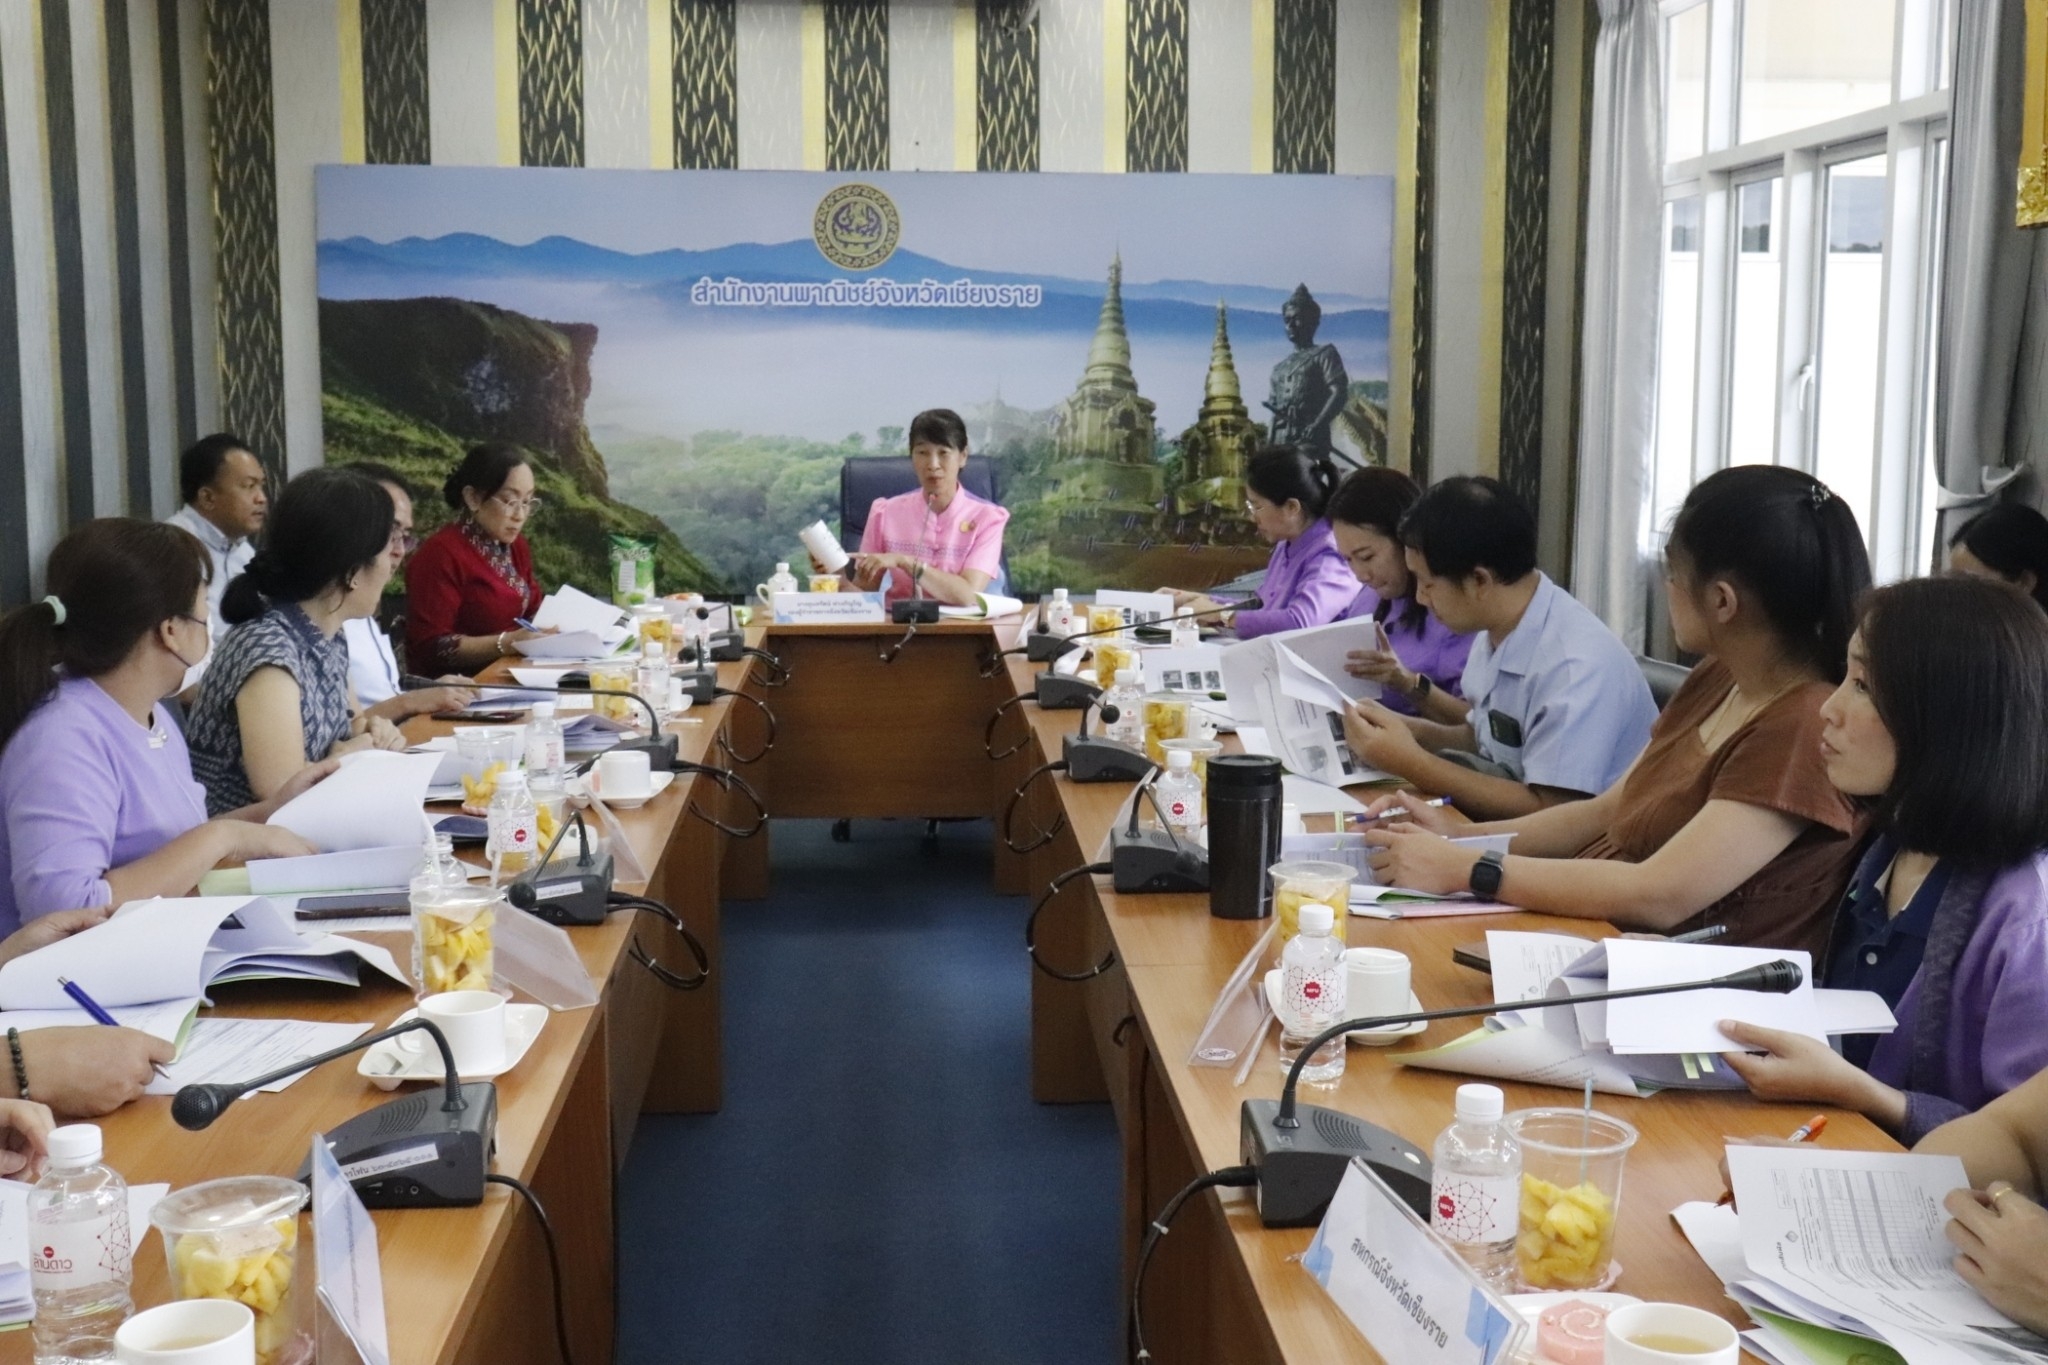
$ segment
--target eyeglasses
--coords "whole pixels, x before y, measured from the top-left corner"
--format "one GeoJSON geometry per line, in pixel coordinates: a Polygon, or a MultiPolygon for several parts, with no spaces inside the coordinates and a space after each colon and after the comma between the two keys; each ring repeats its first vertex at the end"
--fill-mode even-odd
{"type": "Polygon", "coordinates": [[[395,548],[403,555],[409,555],[417,549],[420,542],[418,536],[412,531],[394,525],[389,535],[388,548],[395,548]]]}
{"type": "Polygon", "coordinates": [[[172,619],[187,621],[199,626],[203,630],[207,630],[210,634],[210,623],[208,619],[195,616],[185,613],[176,613],[172,619]]]}
{"type": "Polygon", "coordinates": [[[496,503],[507,512],[515,514],[524,513],[530,515],[539,513],[543,509],[544,501],[539,495],[522,498],[515,494],[501,493],[492,496],[489,501],[496,503]]]}

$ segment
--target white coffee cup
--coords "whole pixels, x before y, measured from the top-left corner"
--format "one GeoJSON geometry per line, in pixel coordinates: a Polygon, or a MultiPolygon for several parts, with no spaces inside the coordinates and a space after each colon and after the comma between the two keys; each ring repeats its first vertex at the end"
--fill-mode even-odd
{"type": "Polygon", "coordinates": [[[1716,1314],[1688,1305],[1652,1302],[1625,1306],[1612,1312],[1606,1320],[1605,1358],[1608,1365],[1737,1365],[1740,1353],[1740,1338],[1735,1328],[1716,1314]],[[1670,1344],[1689,1343],[1688,1350],[1660,1349],[1659,1341],[1670,1344]]]}
{"type": "Polygon", "coordinates": [[[851,558],[822,518],[799,532],[799,538],[819,570],[826,573],[840,573],[851,558]]]}
{"type": "Polygon", "coordinates": [[[115,1358],[124,1365],[253,1365],[255,1354],[253,1311],[239,1301],[201,1298],[172,1302],[137,1313],[121,1325],[115,1333],[115,1358]]]}
{"type": "Polygon", "coordinates": [[[598,795],[605,798],[636,799],[651,795],[652,780],[649,756],[643,749],[620,752],[607,752],[599,758],[596,771],[598,795]]]}
{"type": "MultiPolygon", "coordinates": [[[[493,1074],[504,1069],[506,1058],[506,1007],[504,999],[491,990],[459,990],[430,995],[419,1001],[419,1015],[433,1023],[448,1041],[459,1074],[466,1076],[493,1074]]],[[[403,1049],[416,1053],[438,1050],[423,1030],[401,1035],[398,1041],[403,1049]]]]}
{"type": "Polygon", "coordinates": [[[1347,976],[1346,1015],[1353,1018],[1409,1013],[1411,982],[1411,964],[1407,955],[1396,950],[1374,947],[1354,947],[1346,950],[1343,955],[1347,976]]]}

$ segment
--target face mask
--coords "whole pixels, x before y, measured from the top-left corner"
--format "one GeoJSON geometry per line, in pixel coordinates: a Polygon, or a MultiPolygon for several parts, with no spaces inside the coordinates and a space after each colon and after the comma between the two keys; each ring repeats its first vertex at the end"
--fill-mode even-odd
{"type": "Polygon", "coordinates": [[[183,692],[197,686],[211,657],[213,650],[213,640],[209,630],[207,646],[200,660],[193,662],[187,660],[183,654],[166,644],[165,648],[182,664],[186,665],[187,670],[177,690],[183,692]]]}

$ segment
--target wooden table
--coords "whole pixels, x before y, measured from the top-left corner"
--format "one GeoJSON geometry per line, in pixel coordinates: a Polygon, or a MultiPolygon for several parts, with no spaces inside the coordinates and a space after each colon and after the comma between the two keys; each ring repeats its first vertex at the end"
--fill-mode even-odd
{"type": "MultiPolygon", "coordinates": [[[[651,920],[624,917],[571,933],[603,997],[595,1009],[555,1014],[521,1067],[501,1080],[497,1169],[534,1185],[561,1235],[577,1365],[600,1365],[611,1357],[615,1318],[613,1180],[640,1111],[715,1111],[720,1101],[718,903],[766,894],[768,838],[728,839],[692,811],[743,824],[744,805],[701,776],[683,776],[662,796],[622,818],[653,895],[679,911],[711,952],[714,975],[700,992],[672,993],[626,954],[634,936],[671,967],[689,970],[676,938],[651,920]]],[[[995,707],[1032,687],[1037,668],[993,658],[1013,630],[951,622],[904,637],[895,626],[778,628],[752,634],[791,666],[783,687],[755,665],[724,665],[720,682],[766,702],[779,722],[773,749],[739,771],[761,788],[772,814],[847,817],[1001,816],[1024,777],[1057,754],[1079,715],[1013,705],[983,743],[995,707]]],[[[1109,1101],[1123,1144],[1126,1283],[1146,1221],[1195,1173],[1236,1164],[1238,1103],[1279,1093],[1278,1062],[1263,1060],[1240,1089],[1229,1072],[1184,1064],[1218,991],[1264,925],[1211,919],[1204,896],[1122,896],[1082,878],[1043,913],[1037,942],[1046,959],[1072,970],[1113,957],[1108,970],[1078,985],[1032,973],[1032,1087],[1043,1102],[1109,1101]]],[[[1147,1274],[1148,1343],[1161,1363],[1378,1360],[1295,1262],[1311,1232],[1263,1229],[1244,1196],[1208,1193],[1186,1206],[1147,1274]]],[[[394,1362],[555,1362],[547,1263],[530,1212],[496,1186],[478,1208],[377,1212],[394,1362]]],[[[1602,1097],[1601,1107],[1638,1125],[1643,1137],[1630,1157],[1616,1242],[1624,1291],[1734,1312],[1666,1215],[1674,1204],[1715,1194],[1722,1134],[1784,1134],[1810,1111],[1732,1096],[1667,1093],[1648,1102],[1602,1097]]],[[[340,1062],[310,1074],[281,1095],[248,1098],[201,1135],[174,1128],[165,1099],[145,1099],[104,1120],[110,1161],[132,1181],[184,1185],[227,1174],[294,1173],[313,1135],[387,1099],[340,1062]]],[[[1056,873],[1094,859],[1131,787],[1039,776],[1015,803],[1014,833],[1051,832],[1038,849],[1013,855],[999,841],[992,871],[998,891],[1036,893],[1056,873]]],[[[1398,1067],[1398,1052],[1443,1043],[1463,1030],[1451,1020],[1390,1049],[1353,1048],[1342,1086],[1314,1098],[1427,1144],[1449,1120],[1457,1076],[1398,1067]]],[[[1408,952],[1417,992],[1429,1007],[1485,1001],[1487,979],[1451,964],[1450,947],[1500,925],[1604,935],[1604,925],[1519,915],[1395,924],[1352,918],[1349,939],[1408,952]]],[[[227,987],[223,1014],[387,1023],[411,1004],[410,992],[375,983],[354,992],[281,985],[227,987]]],[[[722,698],[676,726],[684,759],[732,764],[763,746],[761,717],[722,698]]],[[[137,1254],[136,1301],[145,1307],[167,1297],[163,1250],[152,1237],[137,1254]]],[[[1889,1140],[1859,1116],[1831,1112],[1830,1143],[1885,1148],[1889,1140]]],[[[1509,1085],[1510,1106],[1572,1103],[1566,1091],[1509,1085]]],[[[0,1365],[29,1359],[26,1333],[0,1337],[0,1365]]]]}

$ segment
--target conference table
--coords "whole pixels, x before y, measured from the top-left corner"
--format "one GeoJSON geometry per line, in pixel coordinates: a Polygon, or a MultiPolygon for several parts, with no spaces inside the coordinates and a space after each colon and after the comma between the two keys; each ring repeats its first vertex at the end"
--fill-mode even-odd
{"type": "MultiPolygon", "coordinates": [[[[1017,623],[947,622],[936,625],[755,626],[748,638],[781,661],[721,664],[720,685],[761,705],[720,697],[671,724],[684,760],[739,773],[774,817],[938,819],[1001,816],[1010,805],[1019,846],[1033,829],[1051,833],[1037,848],[1013,853],[998,826],[991,876],[997,892],[1037,895],[1055,874],[1095,860],[1132,789],[1128,783],[1078,785],[1036,769],[1055,757],[1081,716],[1014,702],[1041,668],[1000,652],[1019,636],[1017,623]]],[[[685,976],[693,967],[677,935],[653,917],[624,913],[569,933],[602,998],[594,1008],[554,1012],[525,1060],[499,1080],[498,1171],[529,1183],[544,1202],[560,1239],[575,1365],[600,1365],[612,1356],[616,1307],[614,1183],[639,1113],[714,1112],[721,1102],[719,905],[767,894],[772,826],[750,834],[751,803],[705,773],[684,773],[662,794],[619,820],[649,880],[635,889],[674,908],[708,949],[712,973],[697,991],[673,991],[634,957],[633,946],[685,976]]],[[[1237,1164],[1239,1102],[1280,1092],[1273,1041],[1241,1087],[1230,1070],[1186,1065],[1211,1004],[1266,925],[1211,918],[1204,895],[1116,895],[1104,879],[1075,878],[1041,914],[1038,952],[1067,972],[1108,964],[1082,983],[1032,970],[1031,1087],[1042,1103],[1110,1103],[1122,1142],[1124,1287],[1148,1220],[1194,1174],[1237,1164]]],[[[1264,1229],[1244,1191],[1192,1199],[1154,1256],[1145,1284],[1146,1341],[1160,1363],[1378,1361],[1298,1262],[1312,1231],[1264,1229]]],[[[376,1210],[392,1360],[399,1365],[556,1361],[548,1263],[533,1214],[509,1190],[492,1185],[479,1208],[376,1210]]],[[[1784,1135],[1814,1108],[1764,1105],[1742,1095],[1667,1092],[1647,1101],[1600,1096],[1599,1107],[1636,1125],[1642,1137],[1629,1158],[1616,1239],[1621,1292],[1698,1304],[1743,1321],[1667,1216],[1678,1202],[1717,1196],[1722,1135],[1784,1135]]],[[[165,1098],[145,1098],[102,1120],[109,1161],[133,1183],[296,1172],[314,1135],[388,1099],[344,1061],[312,1071],[282,1093],[247,1097],[201,1134],[175,1128],[165,1098]]],[[[1449,1120],[1457,1076],[1399,1066],[1399,1053],[1446,1042],[1464,1029],[1450,1020],[1388,1048],[1352,1047],[1342,1084],[1312,1097],[1427,1145],[1449,1120]]],[[[1521,914],[1402,922],[1349,919],[1349,941],[1407,952],[1424,1007],[1485,1003],[1488,979],[1451,962],[1452,947],[1496,926],[1606,935],[1602,924],[1521,914]]],[[[388,1024],[412,1004],[411,992],[367,974],[357,990],[278,983],[235,984],[217,992],[217,1014],[388,1024]]],[[[145,1307],[169,1297],[163,1248],[154,1234],[137,1244],[135,1302],[145,1307]]],[[[1883,1148],[1895,1145],[1858,1115],[1830,1111],[1830,1145],[1883,1148]]],[[[1559,1089],[1508,1084],[1509,1107],[1577,1103],[1559,1089]]],[[[26,1332],[0,1336],[0,1365],[30,1359],[26,1332]]],[[[350,1360],[344,1343],[323,1332],[322,1360],[350,1360]]],[[[422,719],[407,728],[416,740],[448,727],[422,719]]],[[[372,935],[403,957],[407,934],[372,935]]]]}

